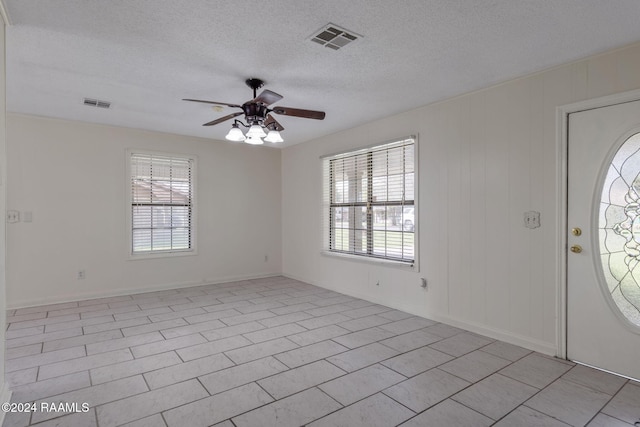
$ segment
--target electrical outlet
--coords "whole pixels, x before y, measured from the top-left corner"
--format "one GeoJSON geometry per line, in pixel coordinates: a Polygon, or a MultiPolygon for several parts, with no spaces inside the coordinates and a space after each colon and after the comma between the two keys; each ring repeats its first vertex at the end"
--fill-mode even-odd
{"type": "Polygon", "coordinates": [[[8,210],[7,213],[6,219],[8,223],[16,223],[20,221],[20,212],[16,210],[8,210]]]}
{"type": "Polygon", "coordinates": [[[78,280],[82,280],[86,278],[86,274],[85,270],[78,270],[77,277],[78,280]]]}
{"type": "Polygon", "coordinates": [[[526,228],[533,229],[540,227],[540,212],[534,211],[529,211],[524,213],[524,224],[526,228]]]}

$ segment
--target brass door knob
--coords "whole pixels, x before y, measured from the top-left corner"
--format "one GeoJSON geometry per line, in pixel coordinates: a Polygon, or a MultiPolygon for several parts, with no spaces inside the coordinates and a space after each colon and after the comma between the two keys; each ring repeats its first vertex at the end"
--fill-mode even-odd
{"type": "Polygon", "coordinates": [[[574,245],[570,247],[571,252],[576,253],[581,253],[582,251],[582,247],[579,245],[574,245]]]}
{"type": "Polygon", "coordinates": [[[580,236],[582,234],[582,230],[579,228],[577,227],[572,229],[572,234],[575,236],[580,236]]]}

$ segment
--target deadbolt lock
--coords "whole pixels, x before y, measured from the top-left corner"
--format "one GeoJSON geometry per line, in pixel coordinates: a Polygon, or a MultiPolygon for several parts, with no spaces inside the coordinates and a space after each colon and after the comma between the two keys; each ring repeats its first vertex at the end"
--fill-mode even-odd
{"type": "Polygon", "coordinates": [[[576,253],[581,253],[582,251],[582,247],[579,245],[574,245],[570,247],[571,252],[576,253]]]}
{"type": "Polygon", "coordinates": [[[573,228],[572,231],[571,231],[574,236],[580,236],[582,234],[582,230],[580,228],[576,227],[577,228],[573,228]]]}

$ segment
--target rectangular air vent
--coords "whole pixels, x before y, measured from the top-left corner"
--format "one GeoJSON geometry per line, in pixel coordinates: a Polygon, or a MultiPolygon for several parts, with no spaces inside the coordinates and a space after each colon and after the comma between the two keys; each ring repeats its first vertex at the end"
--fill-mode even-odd
{"type": "Polygon", "coordinates": [[[84,105],[89,106],[103,108],[107,109],[111,107],[111,102],[94,99],[88,98],[84,98],[84,102],[83,100],[84,105]]]}
{"type": "Polygon", "coordinates": [[[337,50],[362,37],[353,32],[342,28],[333,24],[329,23],[310,37],[311,41],[315,42],[331,49],[337,50]]]}

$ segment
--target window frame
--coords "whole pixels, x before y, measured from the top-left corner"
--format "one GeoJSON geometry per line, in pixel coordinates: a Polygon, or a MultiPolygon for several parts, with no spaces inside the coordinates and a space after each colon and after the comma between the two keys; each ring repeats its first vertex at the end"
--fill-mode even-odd
{"type": "Polygon", "coordinates": [[[198,160],[197,155],[171,152],[154,151],[141,149],[132,149],[130,148],[126,150],[126,172],[125,177],[126,193],[126,201],[125,206],[126,212],[127,236],[126,240],[128,259],[133,260],[187,256],[198,255],[197,246],[197,166],[198,160]],[[133,251],[133,195],[132,180],[133,176],[132,163],[132,155],[154,156],[184,160],[189,160],[191,163],[191,210],[190,233],[190,248],[186,249],[177,249],[136,252],[133,251]]]}
{"type": "MultiPolygon", "coordinates": [[[[321,217],[323,222],[322,233],[322,245],[321,254],[331,257],[335,257],[368,263],[379,264],[408,269],[419,272],[419,213],[418,208],[419,166],[419,141],[417,135],[410,135],[384,142],[372,144],[340,152],[321,156],[322,182],[322,195],[323,199],[321,217]],[[336,159],[359,155],[371,155],[386,145],[400,144],[408,140],[413,140],[414,159],[413,157],[414,189],[413,204],[408,205],[403,202],[389,201],[373,201],[372,179],[367,180],[368,189],[366,201],[339,203],[333,202],[333,193],[330,161],[336,159]],[[356,253],[331,249],[331,245],[335,228],[331,227],[334,207],[354,207],[395,206],[411,206],[414,210],[414,228],[413,261],[406,261],[391,257],[376,255],[372,252],[372,243],[367,242],[367,253],[356,253]]],[[[367,226],[366,233],[374,233],[373,209],[368,209],[366,214],[367,220],[367,226]]],[[[368,179],[372,177],[368,167],[367,172],[368,179]]]]}

